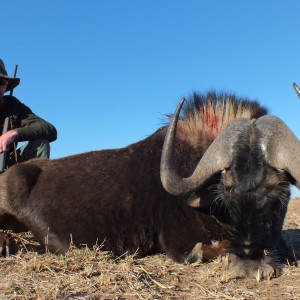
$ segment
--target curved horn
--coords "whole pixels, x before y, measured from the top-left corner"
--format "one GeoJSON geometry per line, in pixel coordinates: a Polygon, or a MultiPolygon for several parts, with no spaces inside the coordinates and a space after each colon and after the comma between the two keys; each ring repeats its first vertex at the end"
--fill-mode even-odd
{"type": "Polygon", "coordinates": [[[300,89],[295,82],[294,84],[293,82],[293,86],[296,92],[300,99],[300,89]]]}
{"type": "Polygon", "coordinates": [[[176,170],[174,159],[175,139],[178,118],[182,106],[185,100],[182,100],[177,108],[167,132],[162,152],[160,171],[162,184],[169,193],[175,195],[180,195],[194,191],[201,186],[210,178],[215,174],[229,167],[232,160],[232,148],[236,141],[238,136],[246,127],[250,126],[250,120],[245,118],[239,118],[232,121],[217,137],[204,154],[191,176],[187,178],[183,178],[179,176],[176,170]]]}
{"type": "Polygon", "coordinates": [[[267,163],[277,169],[281,169],[286,171],[296,180],[296,184],[299,189],[300,187],[300,142],[290,129],[289,129],[285,123],[278,118],[274,116],[264,116],[256,120],[255,124],[260,130],[262,134],[261,142],[261,146],[265,156],[267,163]]]}

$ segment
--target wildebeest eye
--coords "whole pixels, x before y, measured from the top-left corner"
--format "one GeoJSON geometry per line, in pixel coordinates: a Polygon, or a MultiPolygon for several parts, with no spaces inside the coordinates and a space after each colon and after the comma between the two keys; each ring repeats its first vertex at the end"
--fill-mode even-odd
{"type": "Polygon", "coordinates": [[[266,229],[270,230],[272,226],[272,223],[270,222],[266,222],[266,223],[265,225],[266,229]]]}
{"type": "Polygon", "coordinates": [[[282,210],[282,204],[280,200],[278,198],[274,199],[270,199],[270,197],[268,197],[268,198],[265,202],[264,200],[263,209],[266,215],[268,215],[279,212],[282,210]]]}

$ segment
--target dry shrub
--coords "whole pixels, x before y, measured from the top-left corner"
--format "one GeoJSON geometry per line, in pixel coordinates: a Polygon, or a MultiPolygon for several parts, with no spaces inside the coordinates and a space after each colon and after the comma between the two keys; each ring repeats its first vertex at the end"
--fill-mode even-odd
{"type": "MultiPolygon", "coordinates": [[[[17,255],[0,259],[0,299],[154,299],[270,299],[300,299],[300,269],[294,266],[286,266],[281,277],[268,281],[257,282],[249,279],[232,279],[227,270],[227,257],[220,257],[211,263],[184,265],[176,263],[164,255],[156,255],[138,259],[135,255],[126,255],[116,258],[111,256],[109,252],[101,251],[101,246],[96,246],[92,249],[83,248],[77,249],[71,246],[67,254],[58,256],[50,253],[40,253],[40,249],[30,234],[14,235],[21,247],[17,255]]],[[[293,245],[295,252],[295,256],[299,257],[300,241],[300,199],[291,201],[285,224],[285,234],[287,241],[293,245]]]]}

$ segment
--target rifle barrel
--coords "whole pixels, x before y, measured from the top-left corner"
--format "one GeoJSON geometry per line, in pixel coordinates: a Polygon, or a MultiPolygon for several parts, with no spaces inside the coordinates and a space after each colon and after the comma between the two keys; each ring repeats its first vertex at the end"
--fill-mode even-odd
{"type": "MultiPolygon", "coordinates": [[[[16,78],[18,67],[18,65],[15,65],[14,76],[14,78],[16,78]]],[[[14,96],[13,95],[13,87],[10,91],[10,97],[14,96]]]]}

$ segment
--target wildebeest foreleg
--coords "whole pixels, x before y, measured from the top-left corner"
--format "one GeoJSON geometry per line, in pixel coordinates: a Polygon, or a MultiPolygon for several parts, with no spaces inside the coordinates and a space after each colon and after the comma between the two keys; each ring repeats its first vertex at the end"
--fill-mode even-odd
{"type": "Polygon", "coordinates": [[[0,255],[6,257],[7,257],[12,254],[15,254],[17,250],[17,245],[13,238],[8,234],[3,232],[0,232],[0,255]]]}

